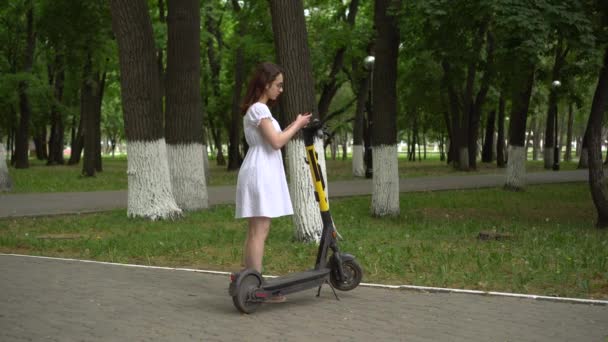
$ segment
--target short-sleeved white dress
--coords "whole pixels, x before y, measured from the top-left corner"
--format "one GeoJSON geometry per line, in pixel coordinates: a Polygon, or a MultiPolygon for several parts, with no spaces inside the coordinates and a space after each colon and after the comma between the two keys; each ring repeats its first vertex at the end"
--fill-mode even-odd
{"type": "Polygon", "coordinates": [[[264,139],[258,126],[263,118],[270,118],[277,132],[281,131],[279,124],[273,117],[266,104],[257,102],[248,109],[243,119],[244,134],[249,147],[248,151],[239,171],[236,190],[236,218],[257,217],[276,217],[294,214],[283,165],[281,150],[276,150],[264,139]]]}

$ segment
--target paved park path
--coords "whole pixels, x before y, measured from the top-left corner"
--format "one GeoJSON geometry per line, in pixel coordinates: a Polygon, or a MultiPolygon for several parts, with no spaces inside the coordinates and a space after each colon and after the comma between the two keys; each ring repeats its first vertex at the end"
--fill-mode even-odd
{"type": "MultiPolygon", "coordinates": [[[[80,213],[113,210],[127,207],[127,191],[98,191],[94,192],[80,192],[17,194],[0,194],[0,217],[14,217],[80,213]]],[[[405,192],[445,190],[456,189],[468,189],[500,186],[504,185],[505,179],[504,174],[486,174],[482,175],[446,176],[409,178],[400,180],[400,191],[405,192]]],[[[588,180],[588,170],[577,170],[576,171],[542,172],[527,174],[527,184],[536,184],[570,182],[580,182],[588,180]]],[[[330,198],[347,196],[371,194],[372,188],[371,180],[364,179],[360,180],[330,182],[328,186],[330,198]]],[[[235,203],[235,186],[215,186],[208,189],[209,201],[210,205],[235,203]]]]}
{"type": "MultiPolygon", "coordinates": [[[[254,315],[242,315],[235,310],[227,293],[228,279],[226,275],[205,273],[188,270],[143,267],[60,259],[0,254],[0,341],[573,341],[608,341],[608,305],[579,304],[568,302],[454,293],[432,293],[361,286],[351,292],[339,293],[341,301],[337,301],[329,288],[324,288],[320,298],[315,297],[316,289],[290,295],[288,303],[264,305],[254,315]]],[[[0,216],[42,215],[115,209],[126,207],[126,192],[8,195],[0,196],[0,216]]],[[[418,178],[400,182],[401,191],[417,191],[498,186],[504,182],[504,175],[487,175],[432,178],[418,178]]],[[[585,171],[561,172],[528,174],[528,183],[585,181],[587,176],[585,171]]],[[[329,183],[331,197],[370,193],[371,184],[367,181],[329,183]]],[[[232,202],[234,187],[210,188],[209,194],[212,204],[232,202]]]]}

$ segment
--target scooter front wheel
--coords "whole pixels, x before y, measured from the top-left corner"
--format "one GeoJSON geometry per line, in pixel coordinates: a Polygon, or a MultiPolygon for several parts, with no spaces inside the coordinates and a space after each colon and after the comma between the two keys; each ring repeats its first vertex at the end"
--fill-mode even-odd
{"type": "Polygon", "coordinates": [[[249,314],[255,312],[260,305],[260,301],[253,301],[252,298],[253,292],[260,287],[260,279],[256,275],[252,274],[248,274],[241,280],[236,295],[233,296],[233,302],[236,308],[241,312],[249,314]]]}
{"type": "Polygon", "coordinates": [[[334,268],[330,274],[330,281],[332,286],[337,289],[341,291],[349,291],[357,287],[360,283],[363,275],[363,271],[360,265],[353,258],[352,260],[347,260],[342,262],[342,266],[344,275],[343,279],[341,279],[337,268],[334,268]]]}

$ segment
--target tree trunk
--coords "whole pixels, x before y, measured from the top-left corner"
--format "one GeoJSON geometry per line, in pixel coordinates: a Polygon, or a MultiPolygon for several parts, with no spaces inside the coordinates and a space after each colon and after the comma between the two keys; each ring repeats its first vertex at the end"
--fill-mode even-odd
{"type": "Polygon", "coordinates": [[[494,153],[494,138],[496,115],[496,111],[492,109],[489,113],[487,118],[484,142],[482,152],[482,162],[486,163],[490,163],[493,161],[494,153]]]}
{"type": "MultiPolygon", "coordinates": [[[[270,6],[277,59],[285,71],[284,80],[284,92],[280,99],[280,104],[283,115],[283,122],[289,122],[296,118],[298,113],[311,112],[318,116],[318,111],[315,96],[313,75],[302,0],[270,0],[270,6]]],[[[294,209],[295,237],[297,241],[319,242],[322,225],[319,209],[312,192],[308,165],[304,164],[305,156],[305,148],[301,134],[297,134],[287,145],[287,160],[289,187],[294,209]]],[[[324,172],[325,162],[322,139],[318,139],[315,144],[315,148],[319,157],[319,164],[324,172]]]]}
{"type": "MultiPolygon", "coordinates": [[[[47,165],[63,165],[65,162],[63,154],[64,140],[64,129],[63,116],[57,105],[52,105],[51,112],[51,130],[49,142],[49,156],[47,165]]],[[[63,94],[65,73],[65,69],[63,63],[63,56],[60,54],[56,54],[53,70],[53,77],[54,98],[55,102],[61,104],[63,100],[63,94]]]]}
{"type": "Polygon", "coordinates": [[[514,90],[510,118],[509,141],[509,150],[506,175],[505,189],[510,190],[519,191],[524,190],[525,184],[525,167],[526,157],[525,144],[526,122],[532,90],[534,83],[534,76],[535,70],[534,66],[530,65],[521,70],[520,88],[514,90]]]}
{"type": "Polygon", "coordinates": [[[81,120],[83,120],[83,134],[84,150],[82,175],[86,177],[94,177],[96,172],[96,156],[98,141],[95,133],[96,113],[99,100],[97,96],[100,83],[99,74],[92,72],[92,62],[90,53],[89,52],[84,69],[83,82],[81,97],[81,120]]]}
{"type": "MultiPolygon", "coordinates": [[[[27,92],[29,87],[28,82],[24,80],[19,82],[18,88],[19,96],[19,104],[20,112],[19,127],[16,133],[15,148],[15,168],[21,169],[25,168],[29,168],[29,130],[31,111],[29,99],[27,92]]],[[[28,9],[27,11],[26,46],[22,71],[29,74],[32,70],[35,50],[36,36],[34,29],[34,5],[32,0],[27,0],[28,9]]]]}
{"type": "Polygon", "coordinates": [[[376,28],[376,40],[375,47],[376,59],[374,66],[372,80],[372,110],[374,114],[374,119],[371,128],[373,176],[371,214],[375,216],[396,216],[400,215],[398,165],[397,136],[397,101],[396,86],[398,50],[400,38],[395,11],[399,9],[401,0],[376,0],[374,7],[374,24],[376,28]]]}
{"type": "Polygon", "coordinates": [[[353,175],[356,177],[365,177],[365,165],[364,156],[365,152],[364,139],[365,111],[366,103],[368,99],[370,83],[369,77],[366,75],[359,80],[358,87],[356,103],[355,121],[353,127],[352,165],[353,175]]]}
{"type": "Polygon", "coordinates": [[[479,40],[483,41],[483,35],[487,35],[486,56],[485,70],[481,82],[480,88],[472,105],[471,116],[469,120],[468,148],[469,162],[469,167],[475,171],[478,151],[478,144],[479,126],[481,119],[481,113],[490,87],[490,83],[493,77],[494,51],[494,42],[493,35],[487,29],[487,24],[485,23],[480,26],[478,37],[479,40]]]}
{"type": "Polygon", "coordinates": [[[163,122],[158,70],[156,63],[154,39],[146,0],[133,0],[127,1],[111,0],[112,27],[118,43],[122,100],[128,156],[128,215],[145,217],[153,220],[178,216],[182,213],[173,197],[163,129],[163,122]]]}
{"type": "MultiPolygon", "coordinates": [[[[232,118],[230,124],[229,138],[228,155],[228,170],[238,170],[242,161],[242,157],[239,152],[240,140],[242,133],[242,117],[240,107],[242,96],[242,89],[245,79],[243,42],[239,40],[235,53],[234,76],[234,85],[232,103],[232,118]]],[[[239,17],[237,27],[237,37],[245,37],[247,29],[245,18],[239,17]]],[[[233,0],[232,4],[238,18],[242,10],[237,0],[233,0]]]]}
{"type": "Polygon", "coordinates": [[[505,117],[505,100],[503,96],[502,91],[499,99],[498,122],[498,128],[496,148],[496,159],[498,168],[502,168],[506,167],[505,146],[505,131],[504,127],[505,117]]]}
{"type": "Polygon", "coordinates": [[[606,48],[604,58],[603,65],[599,73],[599,77],[592,104],[588,127],[589,128],[588,143],[589,169],[589,182],[592,198],[597,211],[597,228],[604,228],[608,227],[608,185],[604,176],[602,161],[601,145],[603,121],[604,114],[608,105],[608,48],[606,48]]]}
{"type": "Polygon", "coordinates": [[[68,165],[74,165],[79,163],[80,161],[84,144],[83,129],[83,120],[82,120],[84,109],[82,106],[82,91],[83,87],[81,87],[81,111],[80,118],[78,118],[78,126],[76,131],[75,125],[76,116],[73,117],[73,124],[71,142],[71,152],[70,157],[68,161],[68,165]]]}
{"type": "Polygon", "coordinates": [[[200,71],[200,21],[199,0],[168,0],[168,41],[166,83],[166,133],[168,160],[171,177],[171,183],[174,197],[179,207],[184,210],[194,210],[208,207],[208,196],[204,169],[202,135],[203,128],[201,112],[200,71]]]}
{"type": "Polygon", "coordinates": [[[564,161],[569,162],[571,161],[572,147],[573,133],[574,113],[573,104],[572,101],[569,105],[568,118],[567,127],[566,150],[564,156],[564,161]]]}
{"type": "Polygon", "coordinates": [[[538,119],[537,118],[532,126],[533,135],[534,133],[532,140],[533,141],[532,146],[532,159],[537,162],[540,149],[541,137],[541,120],[538,119]]]}
{"type": "Polygon", "coordinates": [[[40,160],[40,161],[48,159],[48,154],[46,140],[47,131],[46,130],[46,123],[39,123],[35,125],[34,130],[33,139],[35,151],[36,159],[40,160]]]}
{"type": "Polygon", "coordinates": [[[4,144],[0,142],[0,192],[10,192],[12,189],[12,183],[9,172],[7,164],[7,156],[4,144]]]}
{"type": "MultiPolygon", "coordinates": [[[[222,33],[219,26],[221,24],[212,16],[209,8],[205,20],[205,27],[208,33],[206,42],[207,54],[210,69],[211,87],[211,95],[217,99],[220,99],[220,84],[221,58],[223,45],[222,38],[222,33]],[[214,37],[217,42],[217,52],[214,43],[214,37]]],[[[208,119],[212,134],[214,144],[216,148],[216,164],[221,167],[227,164],[223,153],[222,140],[222,134],[223,126],[222,117],[223,113],[208,113],[208,119]]]]}
{"type": "Polygon", "coordinates": [[[585,169],[589,167],[589,136],[591,128],[590,123],[591,125],[591,121],[589,117],[585,132],[582,139],[580,156],[579,163],[577,167],[579,169],[585,169]]]}
{"type": "Polygon", "coordinates": [[[461,125],[461,106],[460,101],[452,80],[452,69],[450,63],[446,60],[442,60],[442,66],[444,73],[444,78],[443,80],[448,94],[449,102],[449,110],[451,122],[450,125],[450,149],[448,153],[448,163],[452,162],[454,168],[462,170],[464,169],[468,169],[468,155],[466,157],[466,163],[461,167],[461,161],[465,159],[465,156],[460,154],[464,150],[468,153],[468,149],[463,149],[460,146],[466,146],[468,137],[463,141],[461,125]]]}

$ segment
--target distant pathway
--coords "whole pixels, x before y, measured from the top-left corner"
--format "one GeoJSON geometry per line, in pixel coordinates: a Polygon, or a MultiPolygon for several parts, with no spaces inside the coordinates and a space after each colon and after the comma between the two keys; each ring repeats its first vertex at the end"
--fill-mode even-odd
{"type": "MultiPolygon", "coordinates": [[[[40,216],[47,215],[80,213],[105,211],[127,207],[127,190],[117,191],[76,192],[50,193],[6,194],[0,195],[0,217],[40,216]]],[[[503,186],[506,177],[502,174],[486,174],[484,175],[469,175],[447,176],[407,178],[400,180],[400,192],[411,192],[481,188],[503,186]]],[[[577,170],[575,171],[552,171],[532,173],[527,174],[527,184],[559,183],[568,182],[583,182],[588,180],[588,170],[577,170]]],[[[359,180],[341,181],[330,182],[328,186],[329,193],[332,198],[349,196],[368,195],[372,193],[372,182],[368,178],[359,180]]],[[[234,203],[235,195],[235,186],[216,186],[208,188],[209,201],[210,205],[234,203]]]]}

